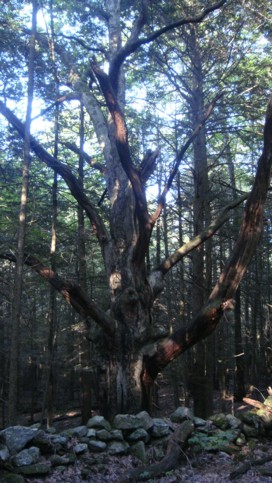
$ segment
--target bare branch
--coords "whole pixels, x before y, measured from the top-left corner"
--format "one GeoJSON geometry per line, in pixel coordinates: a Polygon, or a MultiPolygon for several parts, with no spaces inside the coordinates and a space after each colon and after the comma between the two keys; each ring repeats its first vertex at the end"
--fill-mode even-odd
{"type": "Polygon", "coordinates": [[[80,96],[75,93],[69,93],[65,95],[64,95],[56,100],[55,102],[51,104],[46,108],[42,110],[41,110],[39,114],[32,118],[32,121],[42,116],[58,105],[68,100],[78,100],[80,96]]]}
{"type": "Polygon", "coordinates": [[[90,167],[95,169],[103,174],[105,171],[105,167],[101,164],[92,159],[92,157],[86,153],[87,152],[81,150],[75,143],[69,142],[65,141],[67,142],[61,142],[61,144],[69,149],[75,153],[75,154],[83,156],[84,160],[88,163],[90,167]]]}
{"type": "Polygon", "coordinates": [[[120,69],[125,60],[141,46],[150,43],[158,38],[162,35],[181,26],[193,23],[195,24],[200,22],[213,11],[217,10],[225,4],[228,0],[222,0],[218,2],[205,9],[198,15],[190,17],[180,19],[159,29],[154,32],[149,36],[141,39],[137,38],[140,32],[138,32],[138,35],[134,34],[127,42],[124,47],[120,49],[114,57],[111,63],[109,73],[111,81],[114,79],[118,79],[119,75],[120,69]]]}
{"type": "Polygon", "coordinates": [[[141,163],[140,168],[140,176],[143,184],[145,184],[148,180],[151,175],[154,171],[156,166],[156,162],[160,152],[158,148],[155,151],[149,150],[146,153],[141,163]]]}
{"type": "Polygon", "coordinates": [[[147,21],[147,6],[145,0],[142,0],[141,5],[141,9],[140,14],[136,20],[132,28],[130,37],[127,41],[125,47],[118,52],[114,57],[110,63],[109,76],[112,86],[116,93],[118,89],[118,85],[120,68],[123,62],[122,57],[123,56],[119,57],[120,52],[124,50],[129,50],[130,46],[134,45],[138,40],[141,31],[147,21]]]}
{"type": "MultiPolygon", "coordinates": [[[[93,301],[88,297],[78,285],[73,282],[66,280],[59,276],[56,272],[42,264],[37,258],[31,255],[26,255],[24,263],[46,280],[62,295],[66,302],[70,305],[84,318],[91,317],[109,336],[113,336],[114,332],[114,321],[93,301]]],[[[16,262],[16,256],[10,253],[5,254],[0,254],[0,258],[14,262],[16,262]]]]}
{"type": "Polygon", "coordinates": [[[230,211],[239,206],[242,202],[246,200],[249,195],[248,193],[238,199],[234,201],[227,205],[217,217],[211,222],[209,226],[198,235],[188,242],[183,245],[179,248],[160,265],[155,271],[160,271],[164,275],[183,258],[188,254],[214,235],[218,230],[231,216],[230,211]]]}

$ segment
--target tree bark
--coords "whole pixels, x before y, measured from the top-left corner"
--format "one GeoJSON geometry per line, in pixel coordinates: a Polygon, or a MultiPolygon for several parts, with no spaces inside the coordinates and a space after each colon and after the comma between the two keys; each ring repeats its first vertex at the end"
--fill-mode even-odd
{"type": "MultiPolygon", "coordinates": [[[[193,352],[193,358],[192,379],[191,384],[194,403],[194,412],[196,416],[206,419],[212,414],[213,398],[213,353],[211,346],[211,340],[204,340],[194,347],[193,352]]],[[[194,183],[194,203],[193,212],[194,234],[195,236],[203,231],[205,226],[209,225],[211,221],[210,212],[210,194],[208,174],[207,144],[206,137],[206,131],[205,125],[193,143],[193,151],[194,165],[193,169],[194,183]]],[[[191,93],[189,104],[190,104],[190,116],[192,119],[193,129],[198,126],[203,116],[204,106],[204,96],[201,51],[197,39],[197,34],[195,30],[195,26],[190,26],[185,35],[187,47],[190,53],[192,82],[193,87],[191,93]]],[[[193,277],[192,296],[194,301],[193,308],[193,316],[194,318],[203,305],[207,297],[207,288],[212,285],[210,265],[211,257],[211,240],[209,240],[192,253],[192,273],[193,277]]]]}
{"type": "MultiPolygon", "coordinates": [[[[53,418],[55,384],[54,367],[54,362],[57,340],[57,294],[53,286],[51,285],[50,289],[48,319],[48,352],[47,369],[45,391],[41,421],[43,424],[45,409],[46,411],[46,427],[50,429],[53,418]]],[[[54,272],[56,269],[57,231],[58,201],[58,176],[55,171],[52,188],[52,214],[51,237],[50,257],[51,261],[51,268],[54,272]]],[[[50,53],[54,79],[56,98],[59,98],[59,79],[55,53],[55,38],[53,14],[53,1],[51,0],[50,3],[50,18],[51,38],[49,43],[50,53]]],[[[59,113],[60,111],[59,104],[56,103],[54,115],[54,158],[58,160],[59,142],[59,113]]]]}
{"type": "MultiPolygon", "coordinates": [[[[81,357],[80,377],[81,391],[81,407],[82,423],[85,425],[91,416],[92,408],[92,395],[91,366],[91,360],[90,341],[84,337],[80,345],[81,357]]],[[[83,290],[87,293],[87,268],[86,257],[85,234],[85,227],[84,212],[81,206],[78,206],[78,225],[77,229],[78,233],[78,281],[83,290]]],[[[84,184],[84,159],[82,155],[85,137],[84,122],[84,108],[81,102],[80,111],[80,131],[79,135],[80,139],[80,150],[78,162],[78,168],[79,178],[83,190],[84,184]]]]}
{"type": "Polygon", "coordinates": [[[14,424],[16,420],[18,389],[18,374],[19,352],[19,331],[21,311],[23,278],[24,254],[24,250],[26,226],[26,217],[29,181],[30,153],[30,137],[31,117],[34,86],[34,65],[35,49],[36,27],[36,19],[38,8],[37,0],[33,0],[32,5],[32,32],[29,49],[28,76],[28,91],[27,108],[24,135],[24,147],[22,180],[21,199],[18,228],[17,243],[17,253],[15,269],[14,288],[13,294],[12,311],[11,340],[9,368],[9,390],[8,399],[9,403],[8,420],[10,425],[14,424]]]}
{"type": "Polygon", "coordinates": [[[244,354],[242,337],[241,310],[241,295],[239,287],[236,293],[234,314],[235,318],[235,366],[234,389],[234,395],[235,401],[242,401],[245,394],[244,368],[244,354]]]}

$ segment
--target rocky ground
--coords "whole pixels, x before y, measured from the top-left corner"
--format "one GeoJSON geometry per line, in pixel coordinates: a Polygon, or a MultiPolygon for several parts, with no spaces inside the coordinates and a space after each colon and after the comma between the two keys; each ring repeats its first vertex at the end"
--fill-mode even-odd
{"type": "MultiPolygon", "coordinates": [[[[229,479],[232,472],[242,466],[248,459],[252,461],[266,457],[271,457],[271,461],[261,466],[261,472],[264,473],[265,467],[272,474],[272,441],[265,441],[261,443],[257,443],[255,448],[251,450],[245,446],[241,451],[239,455],[232,456],[222,452],[214,454],[204,452],[195,456],[184,453],[184,459],[178,467],[162,477],[145,481],[160,483],[177,483],[182,482],[205,483],[227,483],[235,481],[239,481],[239,483],[259,483],[272,481],[272,477],[265,474],[260,474],[258,466],[252,466],[250,470],[236,479],[229,479]]],[[[84,458],[78,460],[75,465],[66,469],[63,473],[56,471],[48,477],[37,479],[27,479],[27,483],[77,483],[84,482],[99,483],[114,482],[119,483],[126,480],[125,478],[126,474],[131,467],[140,464],[137,460],[130,456],[114,457],[110,456],[106,456],[101,459],[100,465],[88,466],[88,462],[84,461],[84,458]]]]}

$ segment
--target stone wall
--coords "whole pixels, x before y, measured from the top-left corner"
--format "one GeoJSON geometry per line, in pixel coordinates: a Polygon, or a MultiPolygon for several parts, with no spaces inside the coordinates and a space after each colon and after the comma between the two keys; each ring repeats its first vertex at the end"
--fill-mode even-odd
{"type": "Polygon", "coordinates": [[[216,414],[206,421],[195,417],[190,409],[185,407],[180,407],[168,418],[151,418],[149,414],[144,411],[136,415],[117,415],[111,425],[103,416],[95,416],[90,419],[87,424],[58,433],[53,429],[45,431],[36,425],[31,427],[15,426],[4,429],[0,433],[0,482],[5,483],[24,483],[24,477],[47,475],[57,468],[64,471],[67,466],[75,463],[76,459],[88,456],[90,461],[96,462],[99,453],[106,453],[112,455],[133,455],[142,463],[147,463],[149,449],[156,453],[157,461],[163,458],[167,442],[178,425],[189,419],[193,422],[194,430],[188,440],[188,444],[192,451],[224,451],[228,453],[238,452],[240,447],[246,444],[253,438],[257,438],[261,436],[272,436],[272,423],[259,416],[253,411],[245,413],[240,418],[230,415],[216,414]]]}

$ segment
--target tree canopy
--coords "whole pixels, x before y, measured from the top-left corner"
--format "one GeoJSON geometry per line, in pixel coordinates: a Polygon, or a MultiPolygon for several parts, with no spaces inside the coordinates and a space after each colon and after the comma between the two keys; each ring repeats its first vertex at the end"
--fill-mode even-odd
{"type": "Polygon", "coordinates": [[[89,364],[95,372],[97,399],[102,412],[107,413],[150,406],[152,384],[160,372],[183,352],[212,333],[225,311],[234,309],[235,294],[256,251],[262,234],[271,167],[271,115],[270,86],[271,8],[268,1],[258,3],[248,0],[238,5],[232,0],[164,2],[110,0],[106,2],[87,0],[78,3],[49,0],[44,3],[4,1],[0,15],[1,25],[0,134],[2,143],[1,162],[1,262],[3,270],[18,262],[17,231],[17,213],[20,196],[23,147],[28,135],[30,172],[23,259],[25,265],[49,283],[85,322],[83,337],[93,344],[93,352],[83,349],[89,364]],[[26,103],[30,98],[31,41],[33,34],[32,8],[38,8],[33,57],[34,85],[31,126],[26,115],[26,103]],[[168,296],[161,314],[166,314],[167,323],[160,321],[158,298],[166,286],[168,296]],[[176,293],[176,302],[169,303],[171,290],[176,293]]]}

